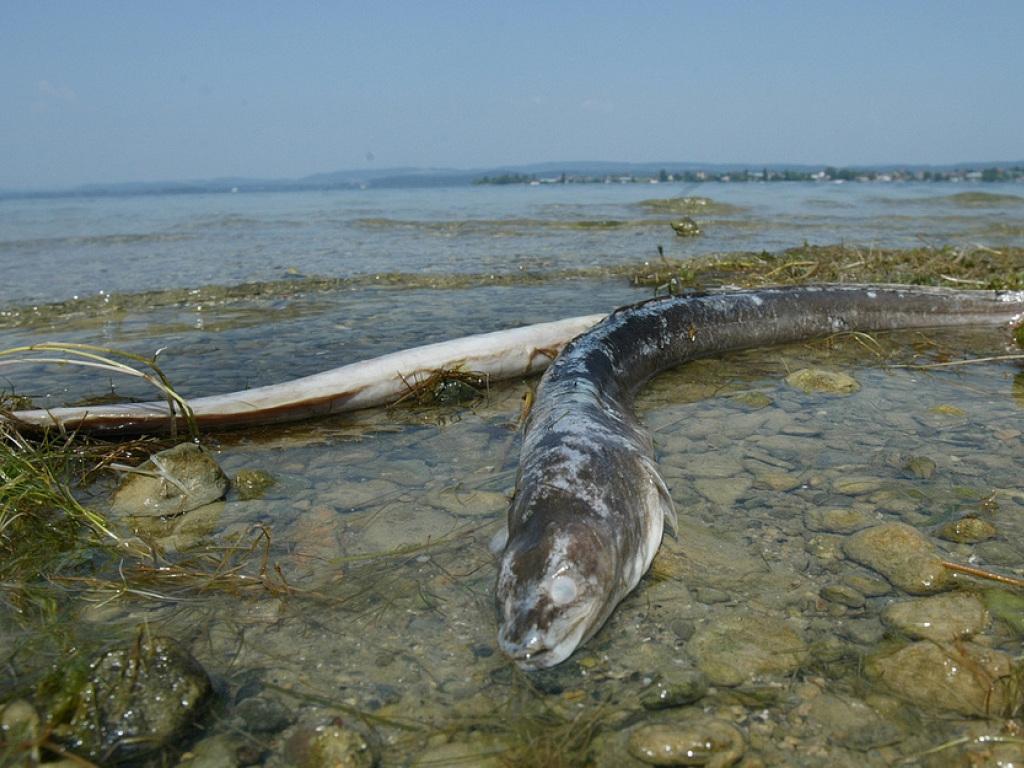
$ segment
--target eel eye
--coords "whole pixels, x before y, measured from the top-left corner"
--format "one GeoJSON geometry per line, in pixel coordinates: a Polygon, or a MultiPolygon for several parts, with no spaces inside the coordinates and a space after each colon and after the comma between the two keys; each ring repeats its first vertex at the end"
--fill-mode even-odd
{"type": "Polygon", "coordinates": [[[562,606],[572,602],[576,598],[578,591],[576,582],[569,576],[563,574],[556,577],[552,580],[549,590],[549,595],[552,601],[555,605],[562,606]]]}

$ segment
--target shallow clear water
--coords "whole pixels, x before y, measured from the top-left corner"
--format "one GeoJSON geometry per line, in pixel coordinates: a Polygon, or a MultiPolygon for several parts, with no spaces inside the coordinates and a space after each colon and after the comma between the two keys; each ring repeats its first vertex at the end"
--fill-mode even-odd
{"type": "Polygon", "coordinates": [[[658,244],[672,257],[720,251],[775,250],[803,244],[851,243],[868,247],[986,244],[1024,244],[1024,194],[1018,185],[918,184],[701,184],[561,185],[205,195],[177,195],[60,199],[0,200],[0,261],[6,274],[0,306],[116,292],[279,279],[297,275],[345,276],[385,272],[482,273],[575,268],[637,261],[653,256],[658,244]],[[708,197],[720,206],[692,212],[706,233],[700,238],[677,238],[668,223],[682,215],[638,205],[643,201],[683,195],[708,197]],[[1005,198],[963,197],[979,191],[1005,198]]]}
{"type": "MultiPolygon", "coordinates": [[[[295,764],[293,749],[307,731],[336,721],[370,735],[383,765],[553,764],[641,765],[627,750],[632,733],[657,722],[682,731],[730,724],[740,731],[749,765],[851,766],[996,764],[1020,744],[975,740],[981,736],[1015,737],[1005,712],[985,707],[996,680],[976,659],[979,647],[1021,658],[1021,625],[995,611],[955,642],[912,641],[887,612],[891,603],[921,603],[854,559],[844,549],[860,524],[904,523],[918,530],[943,559],[1020,576],[1024,535],[1024,374],[1013,360],[921,371],[890,366],[1005,353],[1005,334],[990,330],[850,337],[697,362],[655,378],[637,403],[680,513],[678,536],[666,539],[652,572],[592,641],[556,671],[524,676],[497,652],[492,591],[495,565],[486,545],[502,523],[515,475],[521,402],[530,382],[501,383],[471,405],[385,409],[280,427],[221,434],[207,439],[227,473],[262,468],[278,480],[259,500],[242,501],[234,490],[220,509],[138,530],[160,542],[172,562],[217,561],[230,547],[248,575],[259,573],[264,529],[271,535],[266,586],[239,587],[229,596],[158,581],[133,594],[118,585],[49,585],[81,647],[131,638],[141,624],[183,641],[219,683],[223,703],[206,721],[207,743],[257,745],[267,766],[295,764]],[[803,393],[784,382],[787,373],[811,366],[849,373],[861,388],[848,396],[803,393]],[[643,703],[693,669],[710,677],[710,690],[694,704],[656,711],[643,703]],[[921,644],[940,649],[911,684],[877,660],[921,644]],[[288,710],[290,723],[268,733],[244,718],[242,700],[272,699],[288,710]],[[995,527],[995,538],[968,545],[937,537],[940,526],[967,515],[995,527]],[[746,654],[763,666],[736,683],[721,665],[746,654]],[[941,680],[945,661],[974,669],[966,685],[941,680]],[[706,653],[706,644],[736,645],[725,658],[706,653]],[[770,650],[750,649],[749,626],[770,650]]],[[[10,304],[65,298],[73,290],[125,291],[282,277],[290,267],[307,274],[433,270],[446,273],[633,261],[662,243],[672,249],[757,250],[813,241],[916,246],[919,234],[945,242],[1020,243],[1021,208],[1009,203],[965,204],[959,185],[708,185],[686,190],[658,187],[487,188],[318,194],[0,202],[0,254],[9,278],[2,297],[10,304]],[[738,207],[709,217],[706,240],[677,240],[658,215],[634,203],[684,192],[738,207]],[[579,228],[574,224],[612,219],[627,225],[579,228]]],[[[598,311],[645,297],[649,293],[609,279],[456,289],[364,288],[279,297],[256,296],[206,307],[167,306],[0,329],[0,349],[55,337],[154,354],[186,396],[228,391],[291,378],[384,352],[474,332],[598,311]]],[[[132,383],[40,366],[0,369],[3,385],[50,405],[102,394],[149,398],[153,393],[132,383]]],[[[963,579],[950,591],[989,603],[996,585],[963,579]]],[[[0,621],[5,648],[14,650],[34,632],[0,621]]],[[[19,658],[0,691],[46,661],[19,658]]]]}
{"type": "MultiPolygon", "coordinates": [[[[882,363],[919,361],[920,334],[879,339],[885,358],[869,355],[855,338],[743,354],[687,366],[657,378],[637,406],[655,436],[659,461],[681,515],[676,538],[666,539],[652,572],[594,640],[558,669],[525,677],[497,652],[492,594],[494,563],[486,543],[500,527],[514,479],[522,382],[499,386],[473,407],[384,410],[273,429],[223,434],[212,443],[225,470],[265,469],[279,480],[260,501],[241,501],[232,493],[225,508],[164,542],[172,550],[219,552],[227,541],[252,542],[260,525],[272,531],[271,561],[295,593],[283,595],[252,588],[241,598],[180,594],[172,583],[150,588],[164,598],[91,593],[77,615],[82,627],[131,633],[139,622],[189,640],[202,663],[229,686],[281,700],[303,723],[326,722],[334,712],[353,725],[364,712],[387,765],[499,758],[530,766],[532,750],[567,739],[573,723],[594,723],[597,741],[588,750],[597,765],[640,765],[626,752],[630,730],[652,723],[689,724],[711,716],[739,727],[751,752],[769,765],[889,765],[967,733],[1000,734],[1001,719],[986,719],[980,706],[957,710],[956,691],[935,705],[904,701],[902,685],[865,673],[870,659],[908,642],[901,630],[880,619],[889,603],[915,600],[843,554],[844,533],[814,521],[815,510],[854,510],[872,524],[904,522],[925,532],[945,559],[1018,574],[1024,538],[1024,497],[1020,490],[1024,412],[1011,365],[994,363],[931,371],[885,368],[882,363]],[[701,633],[762,620],[788,627],[800,643],[799,662],[759,672],[737,684],[713,684],[697,705],[654,712],[642,706],[659,684],[688,669],[715,669],[694,645],[701,633]],[[806,395],[783,382],[788,371],[821,366],[851,374],[862,388],[851,396],[806,395]],[[938,525],[965,515],[980,515],[998,529],[997,539],[974,546],[933,538],[938,525]],[[825,589],[862,579],[875,590],[854,607],[829,598],[825,589]],[[934,474],[918,478],[901,464],[910,455],[934,461],[934,474]],[[859,489],[842,485],[853,477],[863,481],[859,489]]],[[[993,332],[931,335],[940,348],[926,359],[970,349],[977,354],[1004,351],[993,332]]],[[[971,645],[1019,656],[1021,635],[1000,619],[989,619],[971,645]]],[[[240,725],[229,705],[214,730],[234,735],[240,725]]],[[[983,595],[993,586],[965,579],[955,594],[983,595]]],[[[253,735],[277,754],[283,748],[271,733],[253,735]]],[[[959,747],[932,765],[962,765],[959,747]]]]}

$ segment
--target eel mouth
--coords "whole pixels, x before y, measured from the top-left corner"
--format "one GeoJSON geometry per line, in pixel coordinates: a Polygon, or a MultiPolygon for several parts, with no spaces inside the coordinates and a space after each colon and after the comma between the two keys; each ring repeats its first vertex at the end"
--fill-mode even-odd
{"type": "Polygon", "coordinates": [[[553,633],[550,628],[544,632],[535,626],[525,633],[521,641],[509,639],[507,630],[510,623],[503,624],[498,634],[498,643],[503,653],[524,670],[536,670],[548,668],[557,665],[572,655],[580,643],[587,626],[585,613],[568,624],[568,629],[558,633],[557,640],[549,636],[553,633]]]}

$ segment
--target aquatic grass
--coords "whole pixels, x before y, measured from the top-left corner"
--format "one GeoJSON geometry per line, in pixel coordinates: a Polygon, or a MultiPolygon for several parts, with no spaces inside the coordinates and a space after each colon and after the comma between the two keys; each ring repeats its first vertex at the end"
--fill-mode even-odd
{"type": "Polygon", "coordinates": [[[10,365],[46,363],[64,365],[75,365],[143,379],[160,391],[167,401],[171,438],[177,438],[177,414],[179,410],[186,423],[191,439],[198,441],[198,431],[193,411],[187,401],[177,393],[156,361],[162,350],[158,350],[151,358],[120,350],[89,344],[65,342],[43,342],[38,344],[13,347],[0,351],[0,366],[10,365]],[[56,353],[64,357],[40,356],[36,353],[56,353]],[[123,362],[117,358],[123,358],[137,364],[133,365],[123,362]]]}
{"type": "MultiPolygon", "coordinates": [[[[137,440],[118,444],[88,438],[61,428],[26,431],[11,411],[25,405],[23,400],[7,394],[0,401],[0,551],[4,556],[0,565],[0,577],[6,582],[19,583],[57,574],[58,557],[84,561],[93,557],[90,545],[113,546],[118,554],[139,558],[149,554],[137,539],[121,537],[102,514],[83,505],[73,488],[82,487],[104,469],[126,463],[137,463],[155,444],[137,440]],[[81,541],[79,534],[83,528],[92,534],[89,540],[81,541]]],[[[180,410],[194,439],[197,435],[194,417],[186,401],[176,393],[155,359],[89,344],[48,342],[0,350],[0,366],[31,363],[69,364],[142,378],[164,393],[171,413],[180,410]]]]}
{"type": "Polygon", "coordinates": [[[485,373],[455,369],[438,369],[421,379],[416,378],[410,379],[399,373],[407,392],[388,407],[394,408],[411,402],[422,406],[445,405],[471,400],[484,394],[489,388],[490,383],[489,376],[485,373]]]}
{"type": "Polygon", "coordinates": [[[632,278],[633,284],[670,292],[730,285],[745,287],[800,284],[809,280],[834,283],[875,282],[994,289],[1024,289],[1024,248],[1011,247],[998,250],[980,245],[960,247],[893,249],[861,248],[843,245],[805,245],[779,252],[721,254],[685,260],[660,259],[660,263],[646,264],[647,269],[634,271],[632,278]]]}
{"type": "Polygon", "coordinates": [[[54,577],[53,581],[86,589],[93,594],[92,600],[105,604],[118,599],[131,598],[170,603],[196,602],[206,596],[226,594],[236,597],[261,595],[302,597],[337,603],[337,598],[289,584],[279,564],[271,563],[272,535],[269,527],[259,524],[252,528],[253,536],[249,542],[239,536],[234,542],[221,546],[205,548],[182,555],[172,561],[161,554],[157,547],[152,544],[148,558],[118,563],[115,577],[74,576],[54,577]]]}
{"type": "Polygon", "coordinates": [[[30,440],[8,423],[0,421],[0,551],[4,556],[0,565],[0,579],[25,578],[29,572],[46,570],[43,564],[52,558],[46,556],[66,551],[77,537],[78,530],[84,526],[101,543],[114,544],[121,548],[128,548],[128,542],[117,534],[104,516],[84,506],[72,491],[70,484],[80,458],[73,447],[73,441],[47,433],[37,440],[30,440]],[[38,567],[29,564],[38,561],[38,567]]]}
{"type": "Polygon", "coordinates": [[[228,285],[210,285],[98,296],[11,308],[0,314],[0,328],[50,328],[68,321],[99,318],[128,313],[150,313],[155,309],[172,307],[184,309],[226,307],[264,300],[298,297],[363,288],[385,288],[393,290],[458,289],[486,286],[524,286],[566,281],[625,279],[636,285],[670,292],[729,284],[752,287],[769,283],[794,283],[811,278],[824,282],[898,282],[935,285],[956,285],[957,280],[974,281],[971,287],[1024,288],[1024,247],[992,248],[983,245],[881,249],[835,244],[797,247],[778,252],[726,252],[684,259],[649,259],[634,257],[609,265],[552,269],[519,269],[514,271],[447,274],[384,272],[344,277],[312,276],[228,285]],[[809,276],[802,274],[813,267],[809,276]]]}

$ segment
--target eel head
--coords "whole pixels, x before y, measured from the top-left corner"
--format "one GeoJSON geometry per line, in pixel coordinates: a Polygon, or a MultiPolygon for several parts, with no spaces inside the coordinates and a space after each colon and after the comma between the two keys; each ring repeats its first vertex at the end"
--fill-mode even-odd
{"type": "Polygon", "coordinates": [[[568,658],[579,645],[591,637],[605,621],[618,599],[615,591],[614,553],[608,550],[612,544],[586,525],[552,526],[528,526],[525,531],[512,537],[501,558],[496,593],[500,625],[498,640],[501,650],[524,669],[539,669],[553,666],[568,658]]]}

